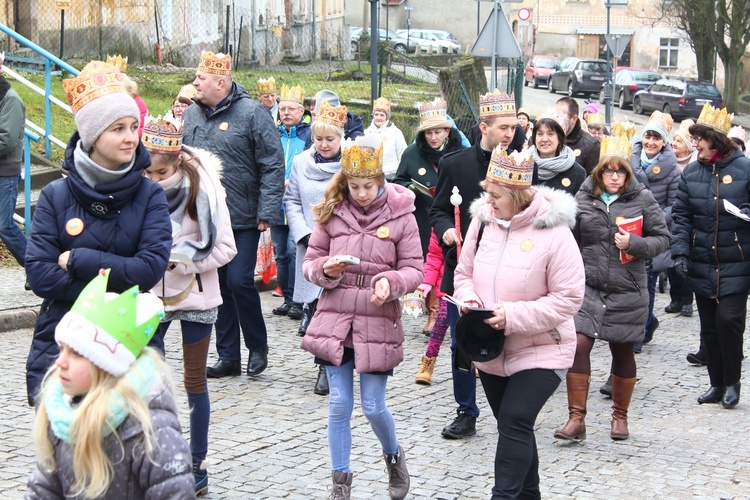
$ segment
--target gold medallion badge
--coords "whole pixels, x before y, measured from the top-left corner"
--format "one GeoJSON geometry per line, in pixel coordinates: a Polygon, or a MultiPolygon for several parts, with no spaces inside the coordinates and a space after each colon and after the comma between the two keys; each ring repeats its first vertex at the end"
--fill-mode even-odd
{"type": "Polygon", "coordinates": [[[389,228],[385,226],[382,226],[378,228],[376,233],[377,237],[381,239],[385,239],[389,237],[390,233],[390,232],[389,228]]]}

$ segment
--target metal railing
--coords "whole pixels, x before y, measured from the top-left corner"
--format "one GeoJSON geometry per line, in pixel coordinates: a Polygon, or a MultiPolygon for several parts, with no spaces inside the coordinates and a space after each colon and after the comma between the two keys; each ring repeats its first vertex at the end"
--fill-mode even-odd
{"type": "MultiPolygon", "coordinates": [[[[31,231],[31,146],[30,141],[40,142],[41,137],[33,132],[26,129],[24,132],[24,173],[23,177],[24,183],[24,218],[23,222],[25,235],[29,236],[31,231]]],[[[14,220],[16,215],[14,213],[14,220]]]]}

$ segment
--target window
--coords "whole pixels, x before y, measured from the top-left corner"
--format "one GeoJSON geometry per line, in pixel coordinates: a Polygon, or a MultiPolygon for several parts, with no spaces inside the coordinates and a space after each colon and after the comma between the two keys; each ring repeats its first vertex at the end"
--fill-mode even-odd
{"type": "Polygon", "coordinates": [[[679,40],[676,38],[660,38],[659,67],[668,68],[677,67],[678,51],[679,40]]]}

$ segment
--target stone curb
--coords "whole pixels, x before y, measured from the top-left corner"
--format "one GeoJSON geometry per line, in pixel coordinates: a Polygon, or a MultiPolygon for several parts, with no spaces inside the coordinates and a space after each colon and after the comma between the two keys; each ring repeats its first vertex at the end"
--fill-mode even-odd
{"type": "Polygon", "coordinates": [[[39,314],[39,308],[38,307],[19,308],[0,311],[0,332],[6,332],[21,329],[34,328],[39,314]]]}

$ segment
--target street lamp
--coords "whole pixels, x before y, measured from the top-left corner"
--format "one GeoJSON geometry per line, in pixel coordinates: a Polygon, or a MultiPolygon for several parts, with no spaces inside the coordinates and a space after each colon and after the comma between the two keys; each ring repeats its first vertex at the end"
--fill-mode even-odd
{"type": "Polygon", "coordinates": [[[407,12],[407,54],[409,53],[410,45],[410,34],[411,20],[410,15],[411,17],[411,13],[414,9],[414,6],[406,6],[405,9],[407,12]]]}
{"type": "MultiPolygon", "coordinates": [[[[607,61],[608,65],[607,70],[607,85],[605,85],[605,121],[608,126],[611,126],[612,111],[612,96],[614,88],[614,79],[612,73],[612,47],[610,47],[608,42],[607,53],[607,61]]],[[[606,34],[608,38],[610,34],[610,8],[613,6],[627,6],[629,0],[605,0],[606,14],[606,34]]]]}

